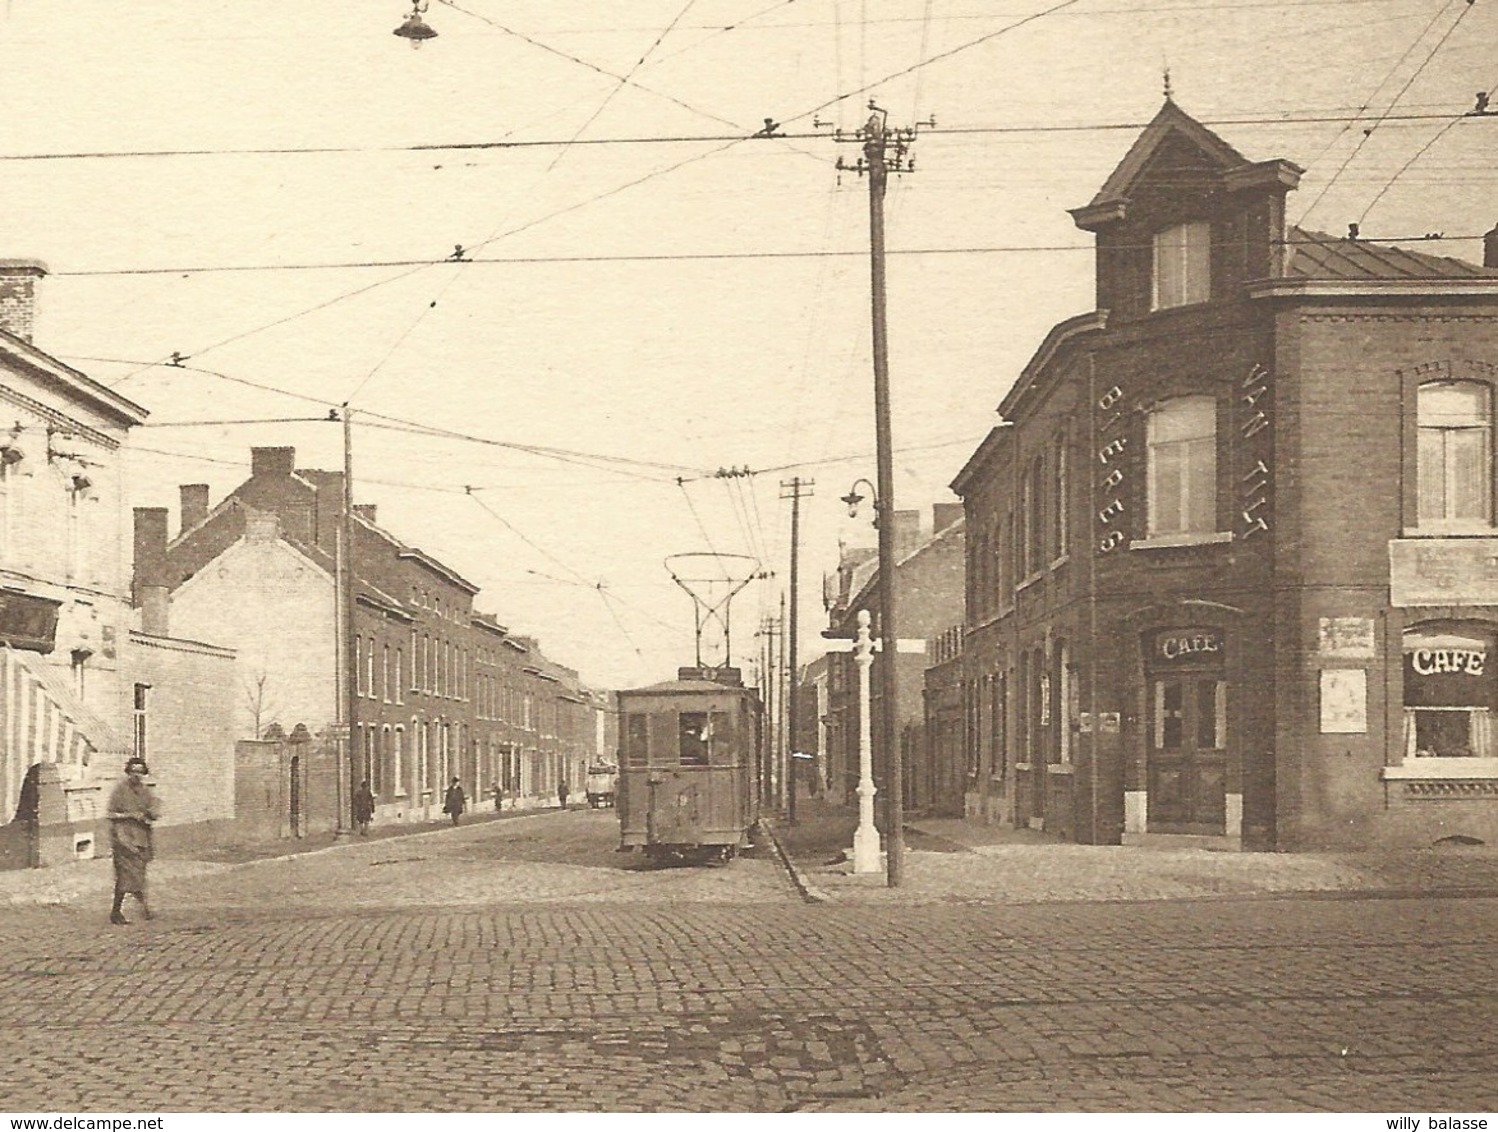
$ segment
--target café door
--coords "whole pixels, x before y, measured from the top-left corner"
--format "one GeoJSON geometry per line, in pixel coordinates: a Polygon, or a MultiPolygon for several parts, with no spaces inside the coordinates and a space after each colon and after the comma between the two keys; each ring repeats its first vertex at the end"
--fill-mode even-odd
{"type": "Polygon", "coordinates": [[[1147,820],[1149,832],[1221,835],[1226,833],[1227,724],[1226,683],[1219,670],[1193,665],[1171,671],[1158,669],[1149,673],[1149,729],[1147,737],[1147,820]]]}

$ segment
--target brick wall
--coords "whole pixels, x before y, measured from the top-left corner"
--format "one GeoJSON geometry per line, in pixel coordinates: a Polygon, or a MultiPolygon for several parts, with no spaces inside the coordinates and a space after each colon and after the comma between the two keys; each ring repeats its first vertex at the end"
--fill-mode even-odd
{"type": "Polygon", "coordinates": [[[203,570],[178,588],[171,603],[172,631],[179,636],[221,643],[236,650],[239,659],[232,683],[232,734],[235,739],[256,737],[257,720],[261,732],[274,721],[289,733],[299,722],[316,735],[336,716],[334,604],[334,582],[318,565],[279,540],[240,541],[225,551],[209,569],[203,570]]]}
{"type": "MultiPolygon", "coordinates": [[[[130,696],[133,684],[147,684],[146,755],[163,807],[162,827],[231,820],[233,816],[233,736],[229,701],[235,685],[233,654],[226,649],[132,632],[127,640],[124,661],[126,695],[130,696]]],[[[131,719],[129,700],[122,707],[122,717],[131,719]]]]}

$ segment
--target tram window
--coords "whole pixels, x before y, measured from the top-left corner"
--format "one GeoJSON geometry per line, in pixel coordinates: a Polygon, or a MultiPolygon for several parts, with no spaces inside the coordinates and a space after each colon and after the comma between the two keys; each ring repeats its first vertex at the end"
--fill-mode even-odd
{"type": "Polygon", "coordinates": [[[645,767],[648,763],[648,716],[641,713],[630,713],[625,716],[625,726],[624,761],[627,767],[645,767]]]}
{"type": "Polygon", "coordinates": [[[682,712],[680,716],[680,764],[684,766],[705,766],[709,764],[709,749],[710,731],[708,714],[701,712],[682,712]]]}

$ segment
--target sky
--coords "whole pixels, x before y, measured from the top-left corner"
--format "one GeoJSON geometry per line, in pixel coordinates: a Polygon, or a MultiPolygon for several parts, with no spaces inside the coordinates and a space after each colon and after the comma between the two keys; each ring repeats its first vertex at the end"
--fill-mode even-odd
{"type": "MultiPolygon", "coordinates": [[[[342,467],[342,430],[327,410],[351,405],[356,502],[376,504],[380,524],[483,587],[477,605],[600,688],[649,684],[696,660],[693,602],[671,573],[711,600],[758,572],[731,604],[732,661],[752,669],[789,587],[790,483],[801,479],[800,660],[817,655],[822,583],[844,545],[873,545],[868,502],[852,520],[840,498],[858,478],[875,479],[866,181],[835,164],[854,161],[872,98],[894,125],[918,124],[914,172],[891,180],[886,203],[895,507],[932,513],[1049,327],[1093,306],[1091,244],[1065,211],[1088,202],[1161,103],[1167,67],[1175,101],[1253,160],[1287,157],[1308,171],[1288,206],[1292,220],[1326,232],[1390,239],[1481,262],[1481,234],[1498,222],[1498,116],[1464,117],[1479,90],[1498,92],[1498,4],[1443,0],[432,0],[423,18],[439,35],[416,51],[395,35],[410,0],[313,0],[275,5],[223,0],[2,0],[0,39],[0,256],[46,262],[35,343],[150,411],[130,440],[131,505],[177,509],[178,484],[208,482],[215,503],[247,476],[252,446],[295,446],[300,467],[342,467]],[[783,137],[754,138],[770,117],[783,137]]],[[[701,660],[721,663],[725,643],[710,624],[701,660]]]]}

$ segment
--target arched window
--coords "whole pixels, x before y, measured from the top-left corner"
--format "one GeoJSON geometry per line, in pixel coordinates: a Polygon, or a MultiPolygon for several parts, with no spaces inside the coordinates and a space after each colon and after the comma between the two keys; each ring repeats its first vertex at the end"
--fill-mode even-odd
{"type": "Polygon", "coordinates": [[[1468,381],[1439,381],[1420,385],[1417,401],[1418,461],[1418,527],[1437,530],[1459,527],[1489,527],[1492,517],[1491,391],[1487,385],[1468,381]]]}
{"type": "Polygon", "coordinates": [[[1210,396],[1186,396],[1162,402],[1148,416],[1148,533],[1149,537],[1183,534],[1210,534],[1217,530],[1216,437],[1216,401],[1210,396]]]}

